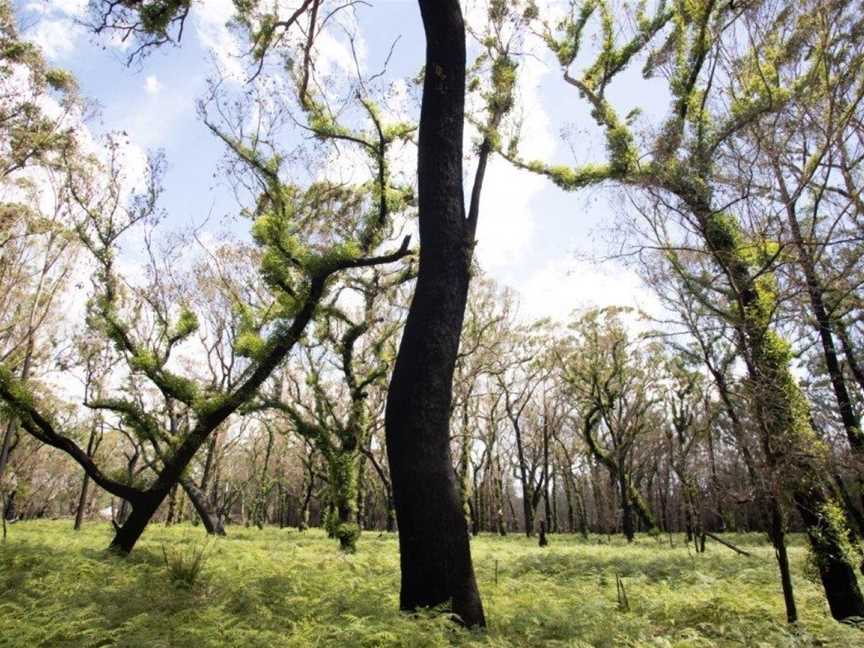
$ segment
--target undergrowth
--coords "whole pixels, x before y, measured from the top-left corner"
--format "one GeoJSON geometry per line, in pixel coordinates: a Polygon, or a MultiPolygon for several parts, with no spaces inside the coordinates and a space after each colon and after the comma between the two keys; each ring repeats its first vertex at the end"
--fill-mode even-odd
{"type": "Polygon", "coordinates": [[[169,580],[176,586],[187,589],[194,587],[199,578],[205,562],[208,547],[207,543],[201,543],[194,541],[184,542],[171,547],[162,543],[162,554],[168,573],[169,580]]]}
{"type": "Polygon", "coordinates": [[[60,647],[199,648],[216,647],[403,646],[413,648],[451,646],[527,647],[531,646],[712,648],[717,647],[864,647],[864,632],[837,623],[829,617],[820,587],[803,576],[806,553],[798,538],[790,550],[801,622],[793,629],[786,624],[773,551],[760,536],[735,536],[733,541],[747,548],[754,557],[743,557],[709,541],[707,554],[695,555],[679,541],[671,548],[668,539],[641,537],[630,547],[620,539],[594,538],[588,543],[572,536],[552,535],[546,550],[521,536],[483,536],[472,542],[475,565],[490,627],[486,633],[472,633],[431,614],[409,617],[398,612],[398,556],[395,536],[365,532],[354,555],[346,555],[320,531],[228,528],[228,537],[209,541],[205,559],[192,560],[204,543],[203,530],[189,526],[151,527],[127,560],[104,552],[111,535],[108,525],[87,524],[81,533],[72,532],[70,521],[18,523],[11,528],[8,542],[0,547],[0,647],[60,647]],[[195,563],[192,579],[170,578],[172,557],[183,556],[184,573],[195,563]],[[627,609],[619,606],[618,579],[626,589],[627,609]]]}

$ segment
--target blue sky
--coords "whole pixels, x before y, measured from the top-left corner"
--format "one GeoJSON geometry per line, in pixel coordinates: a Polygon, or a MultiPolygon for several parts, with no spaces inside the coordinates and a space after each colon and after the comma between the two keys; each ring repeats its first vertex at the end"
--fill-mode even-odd
{"type": "MultiPolygon", "coordinates": [[[[163,149],[168,163],[163,206],[168,214],[166,226],[184,227],[202,223],[212,213],[210,223],[237,212],[237,204],[225,181],[214,176],[224,149],[198,119],[195,107],[216,64],[241,70],[234,43],[224,25],[231,12],[231,0],[203,0],[179,47],[167,47],[131,67],[125,67],[125,50],[104,39],[96,40],[74,21],[86,11],[86,0],[20,0],[15,3],[26,35],[43,47],[52,64],[71,70],[77,76],[82,94],[100,104],[100,115],[89,127],[96,132],[124,130],[135,145],[145,150],[163,149]]],[[[573,307],[616,303],[654,309],[654,300],[632,271],[608,262],[602,266],[574,256],[605,252],[605,245],[597,240],[598,229],[613,222],[616,204],[623,204],[616,188],[595,188],[572,194],[562,192],[543,179],[516,170],[498,158],[490,166],[482,204],[478,254],[483,268],[498,281],[519,291],[525,317],[565,317],[573,307]]],[[[591,120],[586,103],[562,79],[559,67],[552,58],[538,49],[538,57],[526,58],[521,70],[520,102],[525,114],[524,154],[563,163],[584,162],[604,154],[602,136],[591,120]],[[578,135],[569,142],[561,137],[562,129],[578,135]]],[[[380,70],[395,39],[399,38],[388,68],[388,78],[414,78],[422,66],[424,42],[418,7],[412,0],[386,1],[359,8],[353,18],[362,64],[371,73],[380,70]]],[[[636,105],[642,108],[649,123],[659,123],[668,105],[660,83],[643,81],[637,66],[615,81],[607,94],[623,115],[636,105]]],[[[337,66],[346,59],[345,40],[337,29],[318,55],[337,66]]],[[[245,230],[249,224],[241,221],[233,226],[245,230]]]]}

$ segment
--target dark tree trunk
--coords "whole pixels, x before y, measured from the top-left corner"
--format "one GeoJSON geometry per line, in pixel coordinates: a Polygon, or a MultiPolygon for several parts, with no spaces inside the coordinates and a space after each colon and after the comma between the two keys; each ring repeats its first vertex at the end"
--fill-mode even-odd
{"type": "Polygon", "coordinates": [[[844,505],[849,517],[848,521],[853,530],[859,537],[864,536],[864,515],[857,507],[840,474],[834,471],[833,476],[834,485],[844,505]]]}
{"type": "Polygon", "coordinates": [[[783,512],[776,497],[771,497],[771,521],[770,534],[781,576],[781,582],[788,623],[795,623],[797,619],[797,612],[785,539],[785,525],[783,512]]]}
{"type": "Polygon", "coordinates": [[[405,326],[387,400],[385,428],[395,507],[399,529],[401,573],[400,607],[404,610],[446,605],[468,626],[485,626],[485,619],[471,560],[468,532],[452,465],[449,429],[453,375],[466,304],[474,237],[471,220],[466,218],[462,182],[463,131],[465,86],[465,31],[460,5],[456,0],[419,0],[427,41],[425,75],[419,132],[418,167],[420,254],[417,284],[405,326]]]}
{"type": "Polygon", "coordinates": [[[357,500],[355,517],[355,521],[359,529],[362,531],[364,527],[364,521],[366,517],[366,509],[368,505],[368,499],[366,490],[367,486],[366,481],[366,459],[365,455],[358,455],[357,482],[357,500]]]}
{"type": "Polygon", "coordinates": [[[523,504],[524,530],[526,537],[531,537],[534,533],[534,510],[531,504],[532,498],[529,487],[528,491],[523,490],[523,504]]]}
{"type": "Polygon", "coordinates": [[[569,476],[564,478],[563,487],[567,512],[567,532],[571,533],[575,533],[576,527],[576,520],[573,491],[573,486],[571,483],[571,479],[569,476]]]}
{"type": "Polygon", "coordinates": [[[303,499],[300,507],[298,525],[298,530],[302,531],[308,529],[309,525],[310,511],[310,505],[314,489],[314,476],[310,468],[309,477],[303,499]]]}
{"type": "Polygon", "coordinates": [[[588,538],[588,523],[587,514],[584,497],[583,497],[581,489],[577,489],[575,494],[576,498],[579,527],[579,532],[586,541],[588,538]]]}
{"type": "Polygon", "coordinates": [[[860,427],[860,420],[854,408],[838,358],[834,337],[834,325],[826,307],[824,297],[825,292],[817,273],[816,264],[812,250],[805,242],[799,224],[794,201],[788,200],[786,207],[788,221],[798,253],[799,260],[804,274],[808,294],[815,321],[815,327],[819,336],[826,367],[849,444],[854,454],[861,456],[864,451],[864,434],[860,427]]]}
{"type": "Polygon", "coordinates": [[[75,531],[79,531],[81,527],[85,511],[89,487],[89,476],[86,472],[84,476],[78,502],[73,528],[75,531]]]}
{"type": "Polygon", "coordinates": [[[205,528],[208,535],[226,536],[222,518],[215,511],[204,491],[199,488],[189,479],[182,479],[180,483],[188,497],[205,528]]]}
{"type": "Polygon", "coordinates": [[[619,484],[621,501],[622,517],[622,530],[628,542],[634,541],[635,533],[632,506],[630,496],[630,489],[628,486],[627,478],[623,475],[619,475],[619,484]]]}
{"type": "Polygon", "coordinates": [[[842,321],[837,321],[836,325],[837,333],[843,347],[844,354],[847,364],[855,379],[860,389],[864,392],[864,371],[859,362],[845,325],[842,321]]]}
{"type": "Polygon", "coordinates": [[[137,501],[129,503],[132,511],[117,529],[114,537],[108,549],[125,556],[130,553],[151,519],[167,495],[167,490],[159,492],[149,492],[141,496],[137,501]]]}
{"type": "Polygon", "coordinates": [[[396,515],[394,507],[392,502],[392,498],[388,496],[387,500],[386,523],[386,530],[389,534],[396,530],[396,515]]]}
{"type": "Polygon", "coordinates": [[[550,531],[553,533],[559,533],[558,499],[557,478],[555,473],[553,470],[551,481],[551,502],[552,500],[551,509],[551,527],[550,531]]]}
{"type": "Polygon", "coordinates": [[[541,520],[539,524],[539,533],[538,544],[540,547],[544,547],[548,546],[548,541],[546,533],[547,529],[545,520],[541,520]]]}
{"type": "MultiPolygon", "coordinates": [[[[125,524],[129,515],[130,502],[125,499],[121,499],[120,509],[112,522],[117,526],[125,524]]],[[[135,475],[135,469],[140,455],[137,447],[135,452],[127,458],[127,468],[126,473],[128,482],[132,482],[135,475]]],[[[113,541],[109,549],[114,547],[113,541]]]]}
{"type": "MultiPolygon", "coordinates": [[[[85,471],[80,494],[73,527],[75,531],[80,530],[87,502],[88,490],[90,478],[89,474],[85,471]]],[[[96,424],[90,429],[87,448],[87,455],[92,457],[95,449],[97,433],[96,424]]]]}
{"type": "Polygon", "coordinates": [[[547,420],[545,410],[546,406],[544,397],[543,443],[543,458],[542,481],[543,481],[542,492],[544,504],[545,531],[552,532],[551,524],[552,520],[551,512],[549,488],[549,433],[547,420]]]}
{"type": "Polygon", "coordinates": [[[846,556],[842,548],[847,542],[846,538],[836,536],[844,531],[833,524],[826,514],[826,508],[834,501],[821,484],[815,484],[797,491],[793,495],[796,507],[805,524],[810,542],[814,549],[826,597],[833,617],[840,620],[852,617],[864,617],[864,602],[850,558],[846,556]]]}
{"type": "Polygon", "coordinates": [[[9,420],[5,427],[2,440],[0,443],[0,480],[5,472],[13,444],[13,439],[16,434],[16,430],[17,426],[15,420],[9,420]]]}

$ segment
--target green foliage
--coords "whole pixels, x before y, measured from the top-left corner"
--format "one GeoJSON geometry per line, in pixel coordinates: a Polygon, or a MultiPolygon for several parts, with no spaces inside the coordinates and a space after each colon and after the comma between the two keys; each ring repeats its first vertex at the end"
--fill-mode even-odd
{"type": "Polygon", "coordinates": [[[51,69],[45,72],[45,80],[55,90],[66,92],[74,91],[77,87],[77,83],[73,75],[66,70],[58,69],[51,69]]]}
{"type": "Polygon", "coordinates": [[[359,525],[353,522],[338,524],[335,530],[335,535],[343,551],[353,554],[356,550],[356,545],[361,533],[361,529],[359,525]]]}
{"type": "Polygon", "coordinates": [[[561,23],[558,28],[564,33],[559,41],[547,30],[544,36],[546,43],[556,55],[563,68],[570,65],[579,53],[581,42],[582,33],[597,4],[596,0],[588,0],[582,4],[577,19],[572,21],[568,20],[561,23]]]}
{"type": "Polygon", "coordinates": [[[207,545],[192,541],[183,543],[176,546],[162,545],[162,556],[168,571],[169,580],[177,587],[191,590],[198,581],[205,563],[207,554],[207,545]]]}
{"type": "Polygon", "coordinates": [[[607,165],[597,164],[587,164],[576,169],[562,165],[547,166],[539,162],[529,162],[522,166],[535,173],[546,175],[554,184],[567,191],[571,191],[589,186],[612,178],[613,174],[611,167],[607,165]]]}
{"type": "Polygon", "coordinates": [[[7,391],[12,399],[17,403],[27,406],[32,406],[33,402],[33,398],[31,393],[21,381],[17,379],[10,368],[0,362],[0,389],[7,391]]]}
{"type": "MultiPolygon", "coordinates": [[[[861,564],[862,554],[860,546],[850,540],[850,532],[843,507],[837,501],[828,500],[823,506],[820,512],[820,516],[822,523],[822,528],[811,531],[818,536],[821,543],[831,547],[837,547],[842,556],[832,556],[833,559],[840,559],[852,565],[861,564]]],[[[828,556],[821,556],[813,553],[813,559],[818,566],[820,560],[825,560],[828,556]]]]}
{"type": "Polygon", "coordinates": [[[197,316],[189,308],[184,306],[181,310],[180,315],[175,325],[173,337],[177,339],[184,339],[193,333],[199,328],[199,322],[197,316]]]}
{"type": "Polygon", "coordinates": [[[14,524],[6,546],[0,546],[0,643],[11,648],[124,646],[268,647],[444,647],[455,646],[524,647],[558,646],[611,648],[672,646],[682,648],[860,646],[861,631],[835,622],[825,612],[821,587],[801,576],[807,553],[796,536],[790,549],[801,622],[793,628],[786,624],[773,551],[762,535],[738,535],[732,541],[756,555],[750,560],[709,542],[707,554],[691,554],[679,536],[675,546],[641,537],[630,547],[620,539],[592,538],[589,544],[568,535],[556,536],[554,545],[542,550],[529,538],[481,536],[471,546],[490,626],[487,634],[473,634],[427,612],[412,618],[398,612],[399,562],[396,537],[368,534],[357,554],[345,555],[321,531],[228,528],[229,537],[211,542],[204,574],[191,589],[175,586],[168,577],[160,547],[180,552],[194,530],[188,526],[150,527],[133,556],[122,561],[100,551],[108,536],[108,526],[89,524],[77,535],[67,521],[14,524]],[[615,574],[624,580],[631,611],[618,611],[615,574]]]}
{"type": "Polygon", "coordinates": [[[164,35],[170,23],[189,7],[190,0],[157,0],[144,3],[140,3],[138,10],[143,30],[151,34],[158,35],[164,35]]]}
{"type": "Polygon", "coordinates": [[[267,347],[265,340],[258,334],[252,331],[247,330],[240,333],[234,342],[234,349],[238,355],[252,359],[261,359],[266,351],[267,347]]]}

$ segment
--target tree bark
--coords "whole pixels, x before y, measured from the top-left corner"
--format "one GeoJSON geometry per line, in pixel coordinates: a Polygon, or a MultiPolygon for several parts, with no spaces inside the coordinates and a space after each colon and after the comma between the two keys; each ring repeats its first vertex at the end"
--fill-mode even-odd
{"type": "Polygon", "coordinates": [[[813,551],[832,616],[839,620],[855,616],[864,616],[864,599],[858,585],[852,560],[844,548],[848,537],[845,512],[825,476],[827,452],[811,426],[807,402],[790,369],[790,356],[783,341],[772,328],[770,317],[765,314],[765,301],[770,299],[752,276],[749,263],[736,245],[735,230],[701,199],[682,195],[702,224],[705,242],[734,287],[740,311],[740,321],[736,323],[747,362],[755,412],[762,432],[762,440],[769,469],[785,491],[790,494],[803,521],[813,551]]]}
{"type": "Polygon", "coordinates": [[[2,479],[6,467],[11,453],[12,441],[16,433],[17,426],[14,419],[10,419],[6,424],[3,436],[2,443],[0,443],[0,479],[2,479]]]}
{"type": "Polygon", "coordinates": [[[771,496],[771,539],[774,546],[781,577],[781,582],[788,623],[795,623],[797,619],[797,611],[785,539],[785,525],[783,512],[777,497],[771,496]]]}
{"type": "MultiPolygon", "coordinates": [[[[796,211],[795,201],[790,200],[781,179],[781,185],[786,203],[787,218],[798,254],[798,259],[804,275],[807,292],[815,321],[815,327],[821,343],[825,364],[835,397],[841,420],[853,455],[860,460],[864,457],[864,434],[861,429],[861,422],[853,404],[839,360],[834,338],[835,326],[826,306],[824,296],[826,291],[819,278],[813,253],[804,240],[796,211]]],[[[860,496],[864,502],[864,489],[862,483],[861,466],[856,466],[860,496]]],[[[778,179],[782,178],[778,169],[778,179]]]]}
{"type": "MultiPolygon", "coordinates": [[[[75,531],[80,530],[86,505],[90,478],[89,474],[85,471],[74,523],[73,527],[75,531]]],[[[97,433],[95,424],[91,429],[86,452],[89,456],[93,456],[97,433]]]]}
{"type": "Polygon", "coordinates": [[[622,518],[622,530],[625,537],[629,543],[633,541],[635,536],[635,532],[630,495],[630,491],[628,479],[623,473],[619,473],[618,478],[621,502],[622,518]]]}
{"type": "Polygon", "coordinates": [[[126,555],[130,553],[149,522],[167,495],[167,489],[162,492],[148,492],[135,501],[131,502],[131,512],[116,532],[109,546],[109,550],[113,551],[122,555],[126,555]]]}
{"type": "Polygon", "coordinates": [[[418,146],[418,184],[420,255],[417,283],[405,326],[387,398],[385,424],[388,456],[399,532],[401,572],[400,608],[406,610],[445,605],[468,626],[485,626],[485,619],[471,560],[468,531],[459,496],[450,453],[449,418],[451,408],[452,382],[468,291],[474,235],[471,219],[466,218],[462,183],[463,130],[465,89],[465,29],[460,6],[457,0],[419,0],[427,41],[425,74],[418,146]]]}
{"type": "Polygon", "coordinates": [[[222,517],[215,512],[204,491],[196,486],[191,479],[183,478],[180,482],[182,487],[196,511],[203,524],[208,535],[226,536],[222,517]]]}

